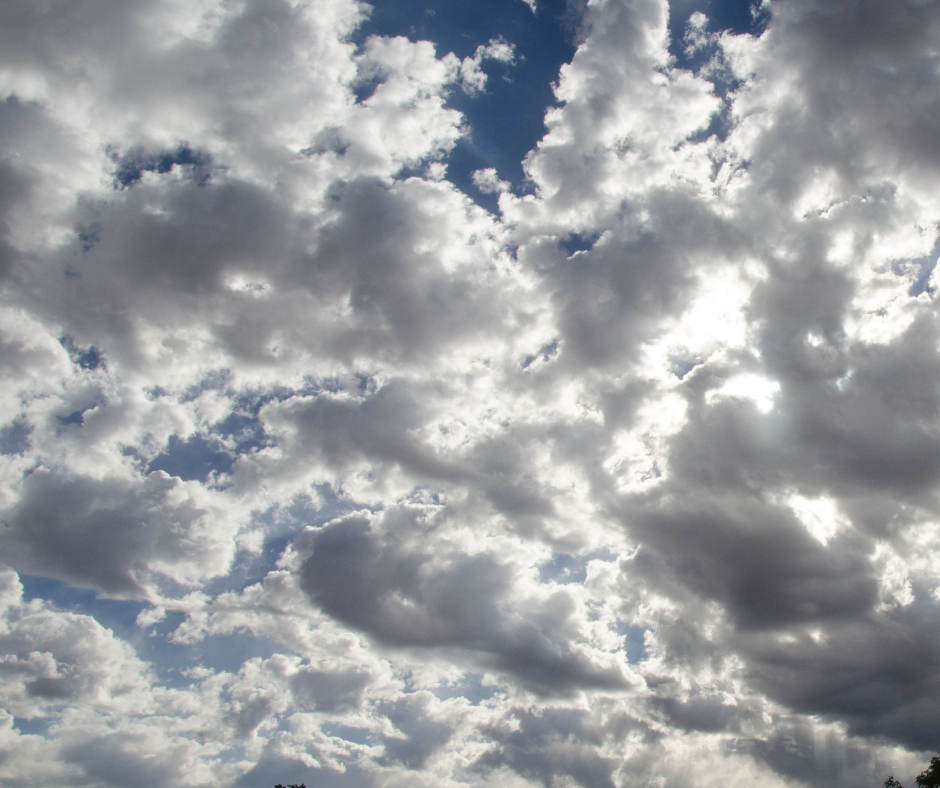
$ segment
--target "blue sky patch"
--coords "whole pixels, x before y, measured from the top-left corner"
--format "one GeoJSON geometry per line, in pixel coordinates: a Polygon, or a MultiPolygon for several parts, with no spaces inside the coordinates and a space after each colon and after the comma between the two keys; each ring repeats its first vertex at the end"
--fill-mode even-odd
{"type": "Polygon", "coordinates": [[[645,660],[648,656],[645,640],[646,628],[623,622],[618,623],[618,632],[624,636],[625,647],[628,661],[632,664],[645,660]]]}
{"type": "Polygon", "coordinates": [[[212,474],[220,474],[229,472],[234,464],[234,458],[217,443],[198,435],[193,435],[184,441],[174,434],[169,440],[166,450],[154,458],[148,465],[148,472],[163,470],[171,476],[177,476],[185,481],[197,480],[204,481],[212,474]]]}
{"type": "Polygon", "coordinates": [[[72,361],[82,369],[92,371],[105,366],[105,361],[104,356],[100,350],[93,345],[86,348],[83,348],[76,344],[73,338],[67,334],[63,334],[59,339],[60,344],[68,353],[72,361]]]}
{"type": "Polygon", "coordinates": [[[195,150],[182,141],[173,149],[150,152],[141,147],[135,147],[123,154],[112,150],[111,157],[115,165],[114,176],[114,185],[116,189],[125,189],[139,182],[146,171],[161,174],[169,173],[175,166],[184,167],[194,182],[200,185],[207,183],[211,174],[212,157],[206,152],[195,150]]]}
{"type": "Polygon", "coordinates": [[[429,40],[435,44],[439,58],[450,51],[461,58],[472,56],[478,46],[498,37],[515,46],[515,65],[484,61],[482,68],[489,77],[484,95],[471,96],[456,88],[449,95],[448,105],[465,113],[471,134],[460,140],[448,159],[448,179],[481,205],[496,211],[496,195],[481,194],[470,180],[472,171],[493,167],[501,179],[510,181],[516,191],[528,191],[521,161],[545,134],[544,117],[546,108],[555,105],[552,84],[558,79],[560,66],[573,58],[576,20],[563,0],[541,2],[535,15],[522,0],[483,0],[457,3],[446,0],[390,0],[375,4],[369,20],[358,29],[353,40],[361,44],[369,35],[405,36],[412,40],[429,40]]]}
{"type": "Polygon", "coordinates": [[[22,735],[45,735],[51,721],[41,717],[30,718],[14,717],[13,722],[13,727],[22,735]]]}
{"type": "Polygon", "coordinates": [[[554,553],[549,561],[541,565],[539,569],[541,582],[554,582],[559,584],[582,583],[587,579],[586,571],[588,562],[597,559],[606,561],[614,560],[614,555],[605,549],[599,549],[583,555],[572,555],[561,553],[554,553]]]}
{"type": "Polygon", "coordinates": [[[580,233],[572,233],[567,237],[559,242],[559,246],[566,252],[569,257],[578,252],[590,251],[593,247],[599,238],[599,234],[584,235],[580,233]]]}
{"type": "Polygon", "coordinates": [[[0,429],[0,454],[9,456],[23,454],[30,448],[30,438],[33,428],[23,417],[18,417],[0,429]]]}
{"type": "Polygon", "coordinates": [[[92,590],[78,588],[66,582],[52,578],[26,574],[20,574],[20,581],[23,587],[23,600],[28,601],[36,598],[47,600],[60,609],[91,616],[103,626],[111,629],[125,637],[132,635],[136,629],[135,623],[137,615],[149,604],[132,600],[111,599],[102,597],[92,590]]]}

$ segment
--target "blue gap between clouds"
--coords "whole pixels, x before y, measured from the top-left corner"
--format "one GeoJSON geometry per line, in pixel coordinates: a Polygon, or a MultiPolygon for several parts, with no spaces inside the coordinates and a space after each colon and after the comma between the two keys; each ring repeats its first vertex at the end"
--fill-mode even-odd
{"type": "Polygon", "coordinates": [[[153,637],[141,637],[139,641],[146,644],[146,654],[140,654],[155,665],[162,680],[169,686],[186,686],[191,681],[181,674],[183,670],[197,666],[203,666],[218,671],[237,673],[245,662],[253,658],[265,659],[288,649],[267,638],[246,631],[237,631],[227,634],[216,634],[208,636],[203,640],[191,643],[177,643],[169,640],[169,635],[184,621],[185,613],[173,611],[168,613],[165,619],[152,627],[153,637]]]}
{"type": "Polygon", "coordinates": [[[176,149],[167,149],[150,153],[138,146],[122,155],[110,150],[111,157],[116,167],[113,184],[115,189],[125,189],[139,182],[145,172],[168,173],[176,166],[187,168],[190,176],[199,185],[204,185],[209,181],[212,156],[204,151],[193,150],[186,142],[180,142],[176,149]]]}
{"type": "Polygon", "coordinates": [[[273,512],[261,514],[258,519],[264,521],[266,526],[264,545],[260,554],[253,554],[242,551],[238,554],[234,565],[227,575],[213,579],[204,585],[203,591],[211,597],[229,591],[238,591],[248,586],[262,581],[267,574],[276,569],[277,562],[290,542],[307,526],[322,526],[331,520],[360,507],[353,503],[340,499],[330,485],[322,484],[315,487],[319,497],[319,506],[315,506],[312,500],[299,498],[275,517],[273,512]]]}
{"type": "Polygon", "coordinates": [[[32,426],[20,415],[8,424],[0,428],[0,454],[8,456],[13,455],[20,455],[26,452],[31,446],[30,436],[33,430],[32,426]]]}
{"type": "MultiPolygon", "coordinates": [[[[236,394],[229,392],[232,409],[226,417],[212,425],[207,436],[192,434],[184,440],[178,435],[170,436],[166,449],[147,464],[147,473],[159,470],[187,481],[206,482],[212,473],[224,474],[230,472],[238,457],[266,446],[269,442],[259,418],[260,409],[269,402],[282,400],[295,395],[308,395],[324,390],[338,390],[330,379],[321,384],[312,381],[298,391],[277,387],[261,395],[250,393],[236,394]],[[225,448],[222,439],[235,442],[231,450],[225,448]]],[[[193,401],[205,391],[226,389],[232,377],[230,371],[224,369],[213,372],[198,384],[189,388],[180,401],[185,402],[193,401]]],[[[164,390],[156,387],[149,392],[152,399],[167,395],[164,390]]],[[[125,455],[138,457],[139,453],[135,447],[125,447],[125,455]]],[[[367,390],[366,381],[362,380],[359,387],[362,392],[367,390]]]]}
{"type": "MultiPolygon", "coordinates": [[[[213,426],[208,437],[194,434],[182,441],[178,435],[170,436],[166,449],[151,460],[147,467],[148,472],[160,470],[187,481],[195,480],[205,482],[212,473],[229,473],[237,457],[261,447],[266,440],[258,416],[261,407],[268,401],[277,397],[277,393],[266,397],[243,397],[234,399],[235,409],[213,426]],[[222,438],[236,440],[233,452],[226,451],[221,442],[222,438]]],[[[226,369],[209,376],[197,386],[191,387],[183,401],[189,401],[198,397],[203,391],[224,388],[230,378],[230,374],[226,369]]],[[[124,453],[136,455],[136,450],[130,447],[124,453]]]]}
{"type": "Polygon", "coordinates": [[[77,364],[82,369],[92,371],[102,367],[106,366],[104,356],[99,349],[92,345],[87,348],[82,348],[76,344],[72,336],[68,334],[64,334],[58,338],[60,345],[65,349],[73,363],[77,364]]]}
{"type": "Polygon", "coordinates": [[[913,280],[909,289],[908,294],[915,297],[926,291],[933,296],[933,289],[928,285],[930,277],[937,265],[940,254],[940,236],[938,236],[930,253],[926,256],[905,261],[897,261],[892,264],[892,271],[897,275],[902,276],[908,273],[908,267],[914,274],[913,280]]]}
{"type": "MultiPolygon", "coordinates": [[[[716,43],[706,44],[690,54],[685,51],[686,43],[684,39],[690,17],[696,12],[704,13],[708,18],[706,33],[716,33],[726,31],[736,34],[760,35],[769,20],[769,11],[760,7],[760,0],[675,0],[671,3],[669,23],[670,42],[669,51],[674,59],[675,66],[698,73],[718,51],[716,43]]],[[[723,141],[731,131],[731,102],[728,95],[740,85],[728,68],[724,68],[713,72],[708,78],[714,86],[715,93],[722,101],[721,108],[712,117],[708,126],[690,137],[693,142],[705,141],[714,134],[723,141]]]]}
{"type": "MultiPolygon", "coordinates": [[[[20,575],[24,601],[39,599],[45,600],[61,610],[91,617],[133,647],[140,658],[152,664],[163,682],[169,686],[185,686],[191,682],[179,672],[185,668],[202,665],[218,670],[237,672],[245,661],[254,657],[267,658],[282,649],[266,639],[243,633],[211,636],[200,642],[189,644],[179,644],[169,641],[167,636],[183,621],[183,613],[170,612],[164,620],[153,627],[154,637],[136,626],[136,616],[150,605],[146,602],[101,598],[92,590],[77,588],[63,581],[31,575],[20,575]]],[[[17,725],[22,732],[41,732],[34,721],[24,727],[17,725]]]]}
{"type": "Polygon", "coordinates": [[[321,731],[326,735],[364,746],[372,744],[373,734],[369,729],[351,726],[338,723],[326,723],[321,725],[321,731]]]}
{"type": "Polygon", "coordinates": [[[578,233],[571,233],[567,238],[559,242],[559,247],[563,249],[567,254],[570,257],[579,252],[591,250],[601,235],[597,233],[586,235],[578,233]]]}
{"type": "MultiPolygon", "coordinates": [[[[602,548],[586,554],[577,556],[555,552],[549,561],[539,567],[541,583],[552,582],[557,584],[584,583],[587,578],[587,565],[590,560],[597,559],[608,561],[616,560],[616,556],[607,549],[602,548]]],[[[617,622],[617,633],[623,636],[628,662],[634,664],[647,658],[648,654],[645,644],[646,628],[625,622],[617,622]]]]}
{"type": "Polygon", "coordinates": [[[135,622],[138,614],[149,605],[143,602],[127,600],[105,599],[99,598],[95,591],[77,588],[64,581],[20,573],[24,601],[39,599],[50,602],[59,609],[93,617],[103,626],[111,629],[121,637],[128,637],[137,631],[135,622]]]}
{"type": "MultiPolygon", "coordinates": [[[[498,211],[497,195],[479,193],[470,177],[476,169],[495,167],[500,178],[511,182],[516,193],[524,192],[527,186],[521,161],[545,134],[544,117],[547,108],[557,105],[551,86],[558,79],[560,67],[571,60],[575,51],[574,35],[579,18],[571,10],[576,4],[562,0],[539,0],[535,15],[522,0],[385,0],[374,5],[370,18],[354,33],[353,42],[361,46],[370,35],[404,36],[413,41],[424,40],[434,42],[439,58],[451,51],[460,58],[472,56],[478,46],[499,37],[516,46],[516,62],[513,66],[485,61],[483,67],[489,77],[484,95],[468,96],[455,86],[446,105],[463,112],[471,132],[460,140],[448,157],[448,179],[480,205],[494,212],[498,211]]],[[[683,38],[690,15],[698,10],[709,16],[709,32],[758,33],[766,22],[766,13],[753,14],[754,0],[675,0],[670,11],[671,52],[680,68],[698,69],[711,54],[706,52],[688,57],[684,51],[683,38]]],[[[707,133],[721,133],[726,122],[718,116],[707,133]]],[[[378,84],[361,85],[358,98],[365,99],[378,84]]],[[[715,84],[718,93],[727,92],[728,85],[715,84]]]]}
{"type": "Polygon", "coordinates": [[[645,628],[624,622],[618,622],[618,633],[624,636],[625,640],[625,646],[628,662],[631,664],[635,664],[646,659],[648,655],[645,643],[645,628]]]}
{"type": "MultiPolygon", "coordinates": [[[[186,686],[191,682],[180,671],[199,665],[222,671],[237,672],[246,660],[256,657],[267,658],[286,649],[265,638],[243,632],[210,636],[202,641],[187,644],[170,642],[169,636],[185,618],[183,612],[169,612],[164,620],[145,630],[136,626],[136,619],[139,613],[151,606],[147,602],[102,598],[93,590],[78,588],[64,581],[45,577],[20,574],[24,601],[43,599],[61,610],[89,616],[133,647],[140,658],[151,663],[164,685],[172,687],[186,686]]],[[[227,591],[238,591],[261,580],[272,570],[287,544],[307,525],[320,525],[353,509],[355,505],[339,499],[329,485],[317,486],[321,505],[317,508],[309,501],[295,501],[281,521],[273,523],[260,555],[240,554],[231,572],[206,584],[202,590],[212,597],[227,591]]],[[[23,733],[42,733],[48,723],[41,720],[16,720],[16,727],[23,733]]]]}
{"type": "Polygon", "coordinates": [[[561,553],[553,553],[551,559],[539,567],[540,581],[544,583],[551,582],[558,584],[581,583],[585,582],[587,576],[586,572],[588,562],[597,559],[608,562],[615,560],[616,556],[604,547],[582,555],[573,555],[561,553]]]}
{"type": "Polygon", "coordinates": [[[473,705],[477,705],[481,702],[491,698],[497,693],[497,687],[482,684],[483,674],[472,672],[467,672],[455,684],[441,685],[431,690],[441,701],[457,697],[465,698],[473,705]]]}
{"type": "Polygon", "coordinates": [[[33,718],[27,718],[13,717],[13,727],[22,735],[45,735],[51,721],[47,719],[39,717],[33,718]]]}
{"type": "Polygon", "coordinates": [[[234,464],[234,458],[220,448],[218,443],[213,443],[198,435],[192,435],[185,441],[181,441],[178,436],[173,435],[169,438],[167,449],[150,462],[147,469],[149,473],[160,469],[172,476],[177,476],[185,481],[197,480],[205,481],[212,472],[228,473],[234,464]]]}
{"type": "Polygon", "coordinates": [[[369,36],[405,36],[412,41],[427,40],[435,44],[438,58],[452,52],[461,59],[473,55],[478,46],[498,37],[515,46],[515,65],[483,61],[482,69],[489,75],[484,95],[470,96],[455,86],[446,105],[463,112],[471,132],[458,142],[448,159],[448,179],[480,205],[494,212],[498,210],[497,195],[481,194],[471,182],[472,171],[494,167],[501,179],[510,181],[517,192],[526,188],[522,160],[545,134],[544,117],[546,109],[556,104],[552,88],[562,64],[569,62],[575,52],[573,23],[565,0],[539,0],[536,14],[521,0],[385,0],[374,5],[370,18],[357,30],[352,41],[361,46],[369,36]]]}
{"type": "Polygon", "coordinates": [[[704,13],[708,18],[707,31],[712,33],[726,31],[736,34],[760,34],[768,19],[767,13],[759,10],[754,14],[754,9],[760,7],[760,0],[674,0],[670,5],[669,31],[670,35],[670,54],[676,58],[676,65],[681,68],[696,69],[704,64],[699,57],[685,55],[684,38],[688,22],[693,13],[698,12],[704,13]]]}

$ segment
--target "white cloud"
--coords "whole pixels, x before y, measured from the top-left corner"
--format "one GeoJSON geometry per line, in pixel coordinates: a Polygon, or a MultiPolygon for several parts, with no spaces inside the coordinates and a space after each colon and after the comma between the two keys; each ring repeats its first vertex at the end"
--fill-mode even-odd
{"type": "Polygon", "coordinates": [[[840,513],[834,500],[825,496],[815,499],[810,499],[803,496],[795,495],[788,500],[788,504],[813,537],[825,545],[840,532],[851,526],[850,522],[840,513]]]}
{"type": "Polygon", "coordinates": [[[481,66],[484,60],[493,60],[511,65],[514,61],[514,46],[501,39],[493,39],[486,45],[479,45],[472,57],[463,58],[460,65],[460,78],[463,89],[468,93],[473,94],[484,91],[488,76],[482,71],[481,66]]]}
{"type": "Polygon", "coordinates": [[[730,378],[719,388],[708,393],[705,401],[710,402],[716,398],[723,396],[751,400],[762,413],[769,413],[774,408],[774,397],[780,389],[779,383],[759,375],[744,373],[730,378]]]}
{"type": "Polygon", "coordinates": [[[511,184],[507,181],[499,179],[495,168],[487,168],[478,170],[472,172],[472,180],[477,189],[483,193],[488,194],[505,192],[511,190],[511,184]]]}
{"type": "Polygon", "coordinates": [[[522,46],[493,37],[462,60],[427,41],[377,35],[353,39],[369,8],[352,1],[140,2],[47,7],[18,1],[0,8],[0,556],[4,615],[0,640],[0,779],[14,784],[199,786],[302,782],[334,786],[579,785],[878,784],[889,772],[908,780],[937,742],[936,677],[940,362],[933,306],[937,230],[935,72],[940,16],[925,3],[862,4],[780,0],[761,35],[717,33],[696,13],[681,45],[716,53],[696,70],[679,69],[670,53],[669,6],[661,0],[603,0],[580,7],[576,54],[559,72],[543,138],[528,155],[516,194],[493,166],[471,172],[476,191],[500,195],[501,216],[490,214],[445,178],[457,141],[478,142],[456,103],[488,100],[486,61],[522,67],[522,46]],[[58,589],[78,607],[23,597],[17,571],[28,589],[58,589]],[[105,627],[107,605],[126,605],[136,623],[105,627]]]}

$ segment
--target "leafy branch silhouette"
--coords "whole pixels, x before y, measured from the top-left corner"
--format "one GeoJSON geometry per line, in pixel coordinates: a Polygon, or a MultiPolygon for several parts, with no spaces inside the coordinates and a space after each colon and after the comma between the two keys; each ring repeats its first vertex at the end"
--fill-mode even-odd
{"type": "MultiPolygon", "coordinates": [[[[917,777],[915,781],[919,788],[940,788],[940,756],[936,756],[931,759],[928,768],[917,777]]],[[[884,782],[883,788],[904,788],[891,774],[884,782]]]]}

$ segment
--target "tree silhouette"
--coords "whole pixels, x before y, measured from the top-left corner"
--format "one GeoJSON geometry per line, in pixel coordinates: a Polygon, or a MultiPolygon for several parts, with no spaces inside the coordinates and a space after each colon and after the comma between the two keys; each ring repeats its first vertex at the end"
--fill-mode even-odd
{"type": "Polygon", "coordinates": [[[921,788],[940,788],[940,756],[936,756],[931,759],[930,764],[927,769],[916,778],[916,784],[921,788]]]}
{"type": "Polygon", "coordinates": [[[277,784],[274,788],[306,788],[305,784],[299,784],[301,785],[293,784],[286,786],[286,787],[281,784],[277,784]]]}
{"type": "MultiPolygon", "coordinates": [[[[931,759],[929,767],[917,777],[915,781],[919,788],[940,788],[940,756],[936,756],[931,759]]],[[[883,788],[904,788],[893,776],[889,776],[883,784],[883,788]]]]}

